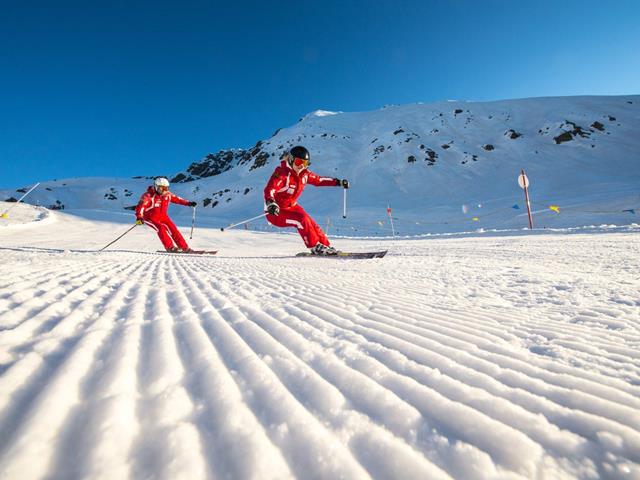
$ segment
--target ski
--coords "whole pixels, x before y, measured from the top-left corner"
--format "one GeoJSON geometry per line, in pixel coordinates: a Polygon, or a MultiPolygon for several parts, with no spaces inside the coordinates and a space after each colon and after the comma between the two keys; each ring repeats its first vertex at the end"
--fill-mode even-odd
{"type": "Polygon", "coordinates": [[[309,252],[301,252],[296,255],[298,257],[306,257],[329,258],[354,259],[364,259],[381,258],[385,256],[388,250],[382,250],[384,251],[360,252],[346,252],[340,251],[335,255],[319,255],[313,254],[309,252]]]}
{"type": "Polygon", "coordinates": [[[187,252],[171,252],[163,250],[159,250],[155,253],[159,253],[175,255],[214,255],[218,253],[218,251],[216,250],[194,250],[187,252]]]}

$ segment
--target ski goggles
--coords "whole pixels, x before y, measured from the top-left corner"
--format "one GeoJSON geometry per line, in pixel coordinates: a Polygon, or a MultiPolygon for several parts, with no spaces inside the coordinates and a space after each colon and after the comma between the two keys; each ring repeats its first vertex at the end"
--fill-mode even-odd
{"type": "Polygon", "coordinates": [[[309,160],[294,157],[292,161],[292,164],[297,167],[302,167],[307,168],[309,165],[309,160]]]}

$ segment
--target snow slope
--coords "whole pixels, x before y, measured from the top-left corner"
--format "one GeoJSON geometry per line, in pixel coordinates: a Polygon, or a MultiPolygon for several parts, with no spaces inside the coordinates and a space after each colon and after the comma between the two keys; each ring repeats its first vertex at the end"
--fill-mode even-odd
{"type": "Polygon", "coordinates": [[[2,272],[0,283],[0,479],[252,478],[372,478],[487,479],[640,478],[640,281],[637,274],[640,255],[639,226],[592,233],[390,240],[337,239],[335,245],[344,249],[389,248],[386,258],[364,261],[292,257],[303,246],[296,235],[249,231],[196,229],[192,246],[221,248],[217,257],[155,255],[159,243],[150,229],[137,228],[106,252],[95,251],[131,225],[119,215],[94,211],[79,216],[51,211],[49,223],[33,222],[22,212],[27,228],[15,224],[0,229],[2,272]]]}
{"type": "Polygon", "coordinates": [[[33,227],[51,223],[52,219],[51,211],[43,207],[35,207],[22,203],[18,203],[0,202],[0,228],[11,228],[16,229],[33,227]]]}
{"type": "MultiPolygon", "coordinates": [[[[301,143],[311,150],[313,170],[323,175],[350,179],[352,186],[348,193],[348,219],[342,219],[342,191],[330,188],[308,188],[301,200],[302,205],[324,225],[331,224],[334,234],[384,236],[391,234],[386,208],[391,205],[396,230],[404,235],[466,231],[478,229],[522,228],[528,225],[522,191],[517,184],[517,176],[523,167],[530,178],[535,227],[562,228],[588,225],[637,223],[640,210],[640,95],[630,96],[538,98],[492,102],[441,102],[426,104],[394,105],[370,112],[311,112],[294,125],[281,129],[249,150],[229,150],[212,154],[186,168],[176,164],[174,172],[140,172],[148,176],[166,175],[173,180],[172,191],[199,202],[199,216],[218,226],[259,214],[263,207],[263,188],[284,150],[301,143]]],[[[136,204],[151,178],[76,178],[45,182],[26,199],[31,203],[55,208],[121,211],[136,204]]],[[[0,190],[0,199],[18,198],[28,185],[18,190],[0,190]]],[[[174,212],[187,218],[191,213],[184,209],[174,212]]]]}

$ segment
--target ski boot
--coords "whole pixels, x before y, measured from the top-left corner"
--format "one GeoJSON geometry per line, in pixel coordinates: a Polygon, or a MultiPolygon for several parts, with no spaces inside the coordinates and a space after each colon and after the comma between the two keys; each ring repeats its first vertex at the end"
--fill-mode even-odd
{"type": "Polygon", "coordinates": [[[316,245],[310,250],[313,255],[337,255],[338,251],[333,247],[324,245],[320,243],[316,245]]]}

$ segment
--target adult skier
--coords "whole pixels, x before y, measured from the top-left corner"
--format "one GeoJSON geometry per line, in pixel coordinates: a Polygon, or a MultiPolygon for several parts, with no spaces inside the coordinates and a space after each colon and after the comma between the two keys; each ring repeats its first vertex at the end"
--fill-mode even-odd
{"type": "Polygon", "coordinates": [[[308,170],[310,159],[309,151],[303,146],[295,146],[281,157],[281,163],[274,171],[267,184],[264,191],[264,196],[268,221],[273,225],[279,227],[296,227],[306,246],[311,249],[311,253],[315,255],[337,255],[338,251],[332,247],[325,233],[296,201],[308,183],[317,186],[341,186],[349,189],[349,180],[326,177],[322,177],[308,170]]]}
{"type": "Polygon", "coordinates": [[[183,252],[187,253],[192,251],[175,225],[166,213],[170,202],[191,207],[195,207],[198,203],[186,200],[170,192],[168,179],[163,177],[159,177],[154,180],[154,185],[148,187],[147,191],[142,195],[135,211],[136,219],[136,223],[139,225],[145,224],[154,229],[157,233],[166,251],[171,252],[183,252]]]}

